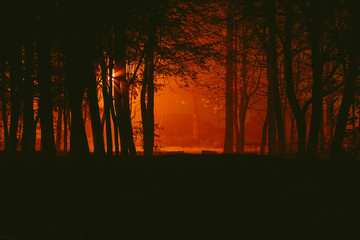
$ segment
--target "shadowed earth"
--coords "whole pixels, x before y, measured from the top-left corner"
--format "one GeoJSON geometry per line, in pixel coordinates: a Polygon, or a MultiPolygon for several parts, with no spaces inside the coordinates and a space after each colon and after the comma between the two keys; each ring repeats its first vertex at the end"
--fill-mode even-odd
{"type": "Polygon", "coordinates": [[[0,160],[0,239],[173,239],[207,239],[211,237],[224,239],[359,239],[360,195],[360,163],[352,160],[343,160],[339,162],[332,162],[328,160],[303,161],[265,157],[254,155],[201,155],[179,154],[158,156],[151,158],[140,157],[130,160],[116,159],[108,160],[92,158],[85,162],[78,163],[65,158],[59,158],[52,164],[43,164],[39,161],[33,161],[15,166],[4,160],[0,160]]]}

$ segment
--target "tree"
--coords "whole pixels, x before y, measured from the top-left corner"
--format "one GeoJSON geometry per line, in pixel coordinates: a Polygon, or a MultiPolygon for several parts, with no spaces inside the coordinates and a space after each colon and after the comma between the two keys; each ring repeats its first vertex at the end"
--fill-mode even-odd
{"type": "Polygon", "coordinates": [[[84,75],[89,77],[88,71],[91,71],[91,65],[88,63],[89,59],[83,59],[83,55],[89,58],[88,51],[91,51],[86,43],[91,37],[91,23],[86,21],[89,13],[84,13],[80,10],[82,6],[77,6],[71,9],[68,9],[68,13],[66,25],[67,30],[65,38],[65,53],[66,77],[67,93],[68,93],[71,112],[70,149],[70,155],[75,159],[81,160],[87,158],[89,154],[89,148],[85,130],[84,122],[81,107],[82,109],[83,96],[85,89],[86,81],[84,75]]]}
{"type": "Polygon", "coordinates": [[[348,57],[348,65],[344,62],[342,63],[345,75],[344,85],[344,90],[340,107],[336,123],[336,127],[335,131],[334,140],[331,147],[331,156],[336,157],[341,156],[343,146],[343,142],[345,135],[345,130],[348,118],[350,107],[354,100],[355,88],[355,83],[358,76],[359,63],[358,61],[359,55],[358,38],[356,37],[359,30],[359,22],[357,17],[356,19],[355,5],[354,1],[348,0],[350,1],[345,1],[347,10],[349,15],[349,42],[347,51],[348,57]]]}
{"type": "Polygon", "coordinates": [[[284,71],[286,86],[286,92],[288,100],[296,122],[297,129],[298,143],[298,147],[297,152],[299,157],[303,156],[305,152],[306,138],[306,124],[305,113],[302,109],[298,100],[296,96],[295,88],[293,80],[293,54],[291,46],[292,46],[292,33],[294,25],[293,24],[293,10],[294,6],[292,1],[285,1],[285,25],[283,46],[284,54],[284,71]]]}
{"type": "Polygon", "coordinates": [[[29,31],[28,35],[28,39],[26,39],[25,48],[25,70],[23,86],[24,91],[23,96],[23,127],[22,144],[22,148],[24,155],[31,154],[35,151],[35,147],[36,131],[35,126],[33,105],[34,99],[34,80],[33,78],[35,66],[34,61],[34,49],[33,40],[29,31]]]}
{"type": "Polygon", "coordinates": [[[233,85],[234,55],[233,45],[234,43],[234,9],[233,0],[228,0],[227,3],[227,28],[225,44],[226,44],[226,80],[225,78],[226,86],[226,115],[225,134],[224,149],[224,153],[233,153],[233,125],[234,127],[233,120],[233,85]]]}
{"type": "Polygon", "coordinates": [[[52,43],[51,22],[51,16],[47,13],[43,12],[40,17],[39,24],[39,36],[38,59],[38,77],[40,98],[39,103],[39,109],[41,132],[41,142],[42,150],[47,158],[51,158],[55,157],[56,151],[54,139],[53,121],[53,117],[52,112],[53,111],[51,89],[52,84],[51,77],[51,47],[52,43]]]}

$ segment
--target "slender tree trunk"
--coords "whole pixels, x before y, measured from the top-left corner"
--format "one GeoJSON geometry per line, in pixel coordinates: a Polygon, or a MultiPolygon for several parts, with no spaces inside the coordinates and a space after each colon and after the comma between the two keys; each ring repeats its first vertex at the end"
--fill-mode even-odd
{"type": "Polygon", "coordinates": [[[238,112],[240,105],[239,106],[238,93],[238,86],[237,69],[237,65],[235,62],[234,67],[234,101],[233,114],[234,120],[233,118],[234,124],[234,130],[236,138],[236,153],[241,153],[240,138],[239,119],[238,118],[239,110],[238,112]]]}
{"type": "Polygon", "coordinates": [[[63,118],[64,126],[63,143],[63,152],[65,153],[67,152],[68,144],[67,146],[68,140],[68,128],[69,114],[68,107],[66,103],[66,97],[64,92],[63,105],[63,118]]]}
{"type": "Polygon", "coordinates": [[[234,65],[233,56],[233,52],[234,18],[234,7],[233,0],[228,0],[227,3],[228,4],[227,9],[227,20],[226,45],[226,91],[225,95],[226,103],[226,112],[225,133],[225,137],[223,153],[233,153],[233,125],[234,127],[233,120],[233,63],[234,65]]]}
{"type": "Polygon", "coordinates": [[[124,104],[123,108],[124,110],[124,114],[126,126],[126,134],[128,141],[128,146],[130,157],[134,157],[137,155],[134,141],[133,136],[133,132],[131,120],[131,115],[129,99],[129,95],[128,86],[127,87],[127,92],[126,90],[123,94],[122,92],[122,100],[124,104]]]}
{"type": "Polygon", "coordinates": [[[267,68],[269,80],[272,84],[268,84],[273,88],[273,106],[275,115],[276,123],[277,134],[278,138],[279,154],[280,156],[284,156],[285,152],[285,144],[284,131],[282,119],[281,107],[281,103],[279,91],[279,82],[277,62],[277,58],[276,35],[276,26],[275,17],[276,13],[275,6],[275,1],[270,1],[269,9],[269,13],[267,19],[269,40],[268,38],[268,48],[266,52],[267,58],[267,68]]]}
{"type": "Polygon", "coordinates": [[[112,141],[112,133],[111,129],[110,112],[110,106],[108,93],[107,74],[107,70],[104,56],[102,56],[101,59],[101,70],[102,80],[103,86],[102,86],[104,113],[106,125],[106,134],[107,152],[107,156],[109,157],[113,155],[112,150],[113,152],[112,141]]]}
{"type": "Polygon", "coordinates": [[[239,152],[242,153],[244,152],[245,142],[245,127],[246,115],[248,110],[248,106],[250,98],[247,93],[248,89],[248,82],[247,84],[248,78],[248,65],[247,63],[248,61],[246,49],[248,48],[248,43],[247,30],[245,27],[243,30],[243,39],[242,37],[243,47],[241,57],[241,84],[240,89],[241,97],[240,95],[239,114],[239,143],[237,147],[239,152]]]}
{"type": "Polygon", "coordinates": [[[17,145],[18,141],[17,140],[17,134],[19,125],[20,109],[20,85],[22,77],[21,54],[21,46],[15,42],[12,55],[10,62],[10,102],[11,100],[10,106],[11,112],[10,119],[9,142],[9,149],[11,154],[14,159],[16,159],[17,145]]]}
{"type": "MultiPolygon", "coordinates": [[[[331,157],[338,157],[342,155],[343,149],[343,143],[345,135],[346,126],[350,109],[351,104],[353,103],[355,91],[355,83],[358,76],[358,70],[359,66],[358,64],[359,52],[357,51],[358,47],[358,42],[356,36],[359,31],[359,23],[356,18],[356,4],[352,1],[346,1],[348,11],[351,25],[350,48],[348,52],[349,56],[349,63],[347,73],[345,76],[345,85],[341,103],[337,119],[334,137],[334,140],[331,147],[331,157]]],[[[344,63],[344,68],[346,68],[344,63]]]]}
{"type": "Polygon", "coordinates": [[[268,154],[273,156],[276,155],[277,151],[277,145],[276,132],[277,128],[275,114],[274,92],[272,66],[270,58],[270,54],[267,49],[266,53],[267,73],[268,84],[267,88],[267,110],[266,114],[267,124],[268,135],[267,133],[268,143],[268,154]]]}
{"type": "Polygon", "coordinates": [[[320,124],[321,118],[323,100],[322,91],[322,85],[323,65],[320,54],[320,36],[321,14],[321,5],[319,0],[314,0],[310,2],[312,14],[312,22],[309,31],[311,46],[311,62],[313,79],[312,94],[312,113],[308,140],[307,151],[309,158],[316,158],[318,149],[319,137],[320,124]]]}
{"type": "Polygon", "coordinates": [[[5,145],[4,148],[6,152],[9,148],[8,149],[9,141],[8,125],[8,121],[7,104],[4,96],[1,97],[2,115],[3,129],[4,139],[4,143],[5,145]]]}
{"type": "Polygon", "coordinates": [[[328,98],[327,105],[328,109],[327,107],[328,114],[329,128],[328,127],[329,134],[330,146],[332,145],[334,137],[334,133],[335,125],[334,127],[335,122],[334,109],[334,105],[336,100],[335,99],[334,94],[330,94],[328,98]]]}
{"type": "Polygon", "coordinates": [[[119,29],[115,29],[115,38],[118,44],[115,47],[115,69],[116,75],[114,83],[115,85],[115,104],[116,112],[118,120],[120,136],[121,148],[121,155],[125,157],[129,156],[133,157],[136,156],[136,151],[133,136],[133,132],[131,120],[131,115],[129,99],[129,85],[126,78],[126,44],[125,46],[126,38],[126,31],[122,25],[119,29]]]}
{"type": "Polygon", "coordinates": [[[154,58],[154,54],[156,42],[155,40],[156,36],[156,26],[153,26],[149,34],[148,48],[145,54],[145,67],[143,83],[141,91],[141,110],[143,131],[143,135],[144,155],[149,156],[153,155],[154,141],[154,79],[154,73],[155,67],[154,58]]]}
{"type": "Polygon", "coordinates": [[[293,153],[294,151],[294,146],[295,130],[295,119],[293,113],[291,116],[290,124],[290,128],[289,145],[289,149],[290,153],[293,153]]]}
{"type": "Polygon", "coordinates": [[[325,136],[324,127],[325,129],[324,120],[324,110],[322,109],[320,124],[319,137],[319,150],[320,154],[324,154],[325,150],[325,136]]]}
{"type": "Polygon", "coordinates": [[[119,133],[118,118],[116,115],[113,100],[113,90],[112,92],[113,86],[113,74],[112,74],[114,66],[113,67],[113,62],[112,53],[110,50],[109,57],[109,73],[108,71],[109,77],[109,95],[110,111],[113,124],[114,134],[115,155],[115,156],[119,156],[119,133]]]}
{"type": "Polygon", "coordinates": [[[38,52],[38,76],[40,97],[39,104],[39,109],[41,132],[41,142],[42,150],[46,158],[53,158],[56,156],[56,152],[54,136],[53,119],[52,91],[51,68],[51,52],[52,38],[51,31],[49,23],[51,21],[49,17],[47,12],[43,12],[45,13],[40,17],[40,32],[38,52]]]}
{"type": "Polygon", "coordinates": [[[94,64],[92,60],[90,63],[89,61],[89,76],[87,84],[89,102],[89,106],[91,122],[93,138],[94,152],[96,156],[101,158],[105,156],[104,138],[103,133],[103,129],[101,124],[99,106],[97,93],[98,95],[96,77],[95,73],[94,64]]]}
{"type": "Polygon", "coordinates": [[[269,116],[267,112],[265,119],[262,130],[262,138],[260,150],[260,154],[263,155],[265,154],[266,142],[268,132],[269,124],[269,116]]]}
{"type": "Polygon", "coordinates": [[[84,94],[86,82],[86,77],[90,77],[86,74],[89,70],[89,67],[87,63],[89,61],[88,54],[89,49],[86,44],[86,41],[89,41],[89,36],[85,28],[85,23],[81,23],[80,21],[71,22],[68,30],[69,32],[66,38],[66,78],[67,92],[69,97],[69,101],[71,113],[70,140],[70,156],[77,160],[84,160],[88,158],[89,154],[89,147],[86,134],[84,121],[82,111],[83,96],[84,94]]]}
{"type": "Polygon", "coordinates": [[[24,86],[23,99],[23,128],[22,145],[22,149],[25,156],[30,157],[35,150],[35,146],[36,132],[34,121],[34,116],[33,103],[34,99],[33,95],[34,81],[32,77],[35,68],[34,63],[34,48],[32,39],[29,36],[25,44],[25,73],[23,85],[24,86]]]}
{"type": "MultiPolygon", "coordinates": [[[[353,118],[352,125],[352,141],[355,149],[358,149],[357,142],[357,136],[356,121],[357,117],[356,119],[356,107],[355,100],[352,104],[352,120],[353,118]]],[[[355,156],[353,157],[356,157],[356,153],[355,156]]]]}
{"type": "Polygon", "coordinates": [[[8,125],[7,100],[7,92],[8,87],[7,80],[5,76],[5,71],[6,67],[5,60],[5,54],[2,50],[0,53],[0,89],[1,93],[0,94],[1,114],[1,118],[3,130],[4,142],[4,150],[7,151],[8,149],[8,125]]]}
{"type": "Polygon", "coordinates": [[[285,68],[284,72],[286,84],[286,92],[290,107],[293,113],[293,115],[296,121],[298,141],[298,147],[297,151],[298,157],[302,157],[305,153],[306,135],[306,127],[305,112],[302,110],[294,89],[293,75],[292,62],[292,53],[291,49],[292,39],[292,31],[293,25],[292,21],[293,15],[293,5],[289,2],[286,9],[285,32],[283,48],[284,50],[284,68],[285,68]]]}
{"type": "Polygon", "coordinates": [[[286,154],[288,150],[287,145],[287,123],[286,119],[287,107],[287,99],[285,91],[286,91],[285,86],[285,79],[283,80],[282,91],[282,98],[284,98],[284,104],[282,110],[283,108],[282,116],[282,120],[284,132],[284,150],[286,154]]]}
{"type": "Polygon", "coordinates": [[[58,110],[57,118],[56,129],[56,139],[55,143],[57,151],[59,152],[61,151],[61,147],[62,131],[62,125],[63,119],[62,121],[63,113],[63,106],[60,104],[59,103],[58,110]]]}
{"type": "Polygon", "coordinates": [[[154,142],[154,72],[155,68],[154,63],[154,48],[152,48],[150,53],[149,60],[149,72],[147,98],[147,111],[148,125],[147,129],[148,133],[149,136],[147,146],[148,144],[148,155],[152,155],[153,154],[154,142]]]}
{"type": "Polygon", "coordinates": [[[194,85],[193,96],[193,137],[196,143],[197,142],[200,140],[199,124],[199,120],[198,103],[198,94],[197,89],[194,85]]]}
{"type": "Polygon", "coordinates": [[[239,121],[240,141],[239,145],[240,145],[239,153],[244,153],[245,141],[245,135],[246,127],[245,129],[246,116],[247,114],[249,101],[242,96],[242,99],[240,104],[241,108],[239,112],[239,121]]]}
{"type": "MultiPolygon", "coordinates": [[[[129,140],[127,134],[127,124],[125,114],[125,103],[123,100],[123,94],[128,91],[126,81],[126,58],[125,45],[122,44],[122,46],[118,47],[118,52],[116,52],[116,64],[115,69],[116,75],[114,83],[115,87],[115,93],[114,91],[115,100],[115,104],[117,119],[119,128],[120,138],[121,154],[124,158],[129,156],[129,140]]],[[[121,41],[125,40],[126,36],[123,32],[120,34],[121,41]]]]}
{"type": "Polygon", "coordinates": [[[149,70],[149,62],[147,57],[145,56],[144,76],[143,78],[141,92],[140,100],[141,108],[142,125],[143,131],[143,142],[144,156],[145,154],[145,147],[147,150],[147,146],[144,145],[148,142],[147,137],[148,139],[147,128],[148,124],[147,113],[146,96],[148,84],[149,70]]]}

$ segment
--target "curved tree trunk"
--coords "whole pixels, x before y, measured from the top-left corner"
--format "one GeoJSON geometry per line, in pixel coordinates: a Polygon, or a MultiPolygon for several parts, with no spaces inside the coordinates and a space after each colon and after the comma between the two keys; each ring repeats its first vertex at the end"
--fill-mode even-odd
{"type": "Polygon", "coordinates": [[[293,79],[292,58],[291,44],[292,42],[292,31],[293,25],[292,21],[293,15],[293,7],[290,2],[289,2],[286,8],[285,28],[284,45],[283,43],[284,55],[284,68],[285,68],[284,72],[286,84],[286,92],[290,107],[293,113],[296,123],[297,129],[298,135],[297,133],[298,139],[298,147],[297,151],[298,157],[302,157],[305,153],[306,137],[306,127],[305,112],[301,108],[300,104],[296,96],[293,79]]]}
{"type": "MultiPolygon", "coordinates": [[[[356,9],[354,3],[351,1],[346,1],[350,19],[351,23],[351,35],[349,53],[349,64],[347,72],[345,76],[345,86],[339,111],[337,119],[334,140],[331,147],[331,156],[336,157],[340,156],[343,150],[343,142],[345,135],[346,126],[350,109],[351,104],[353,103],[354,97],[355,82],[358,76],[358,58],[359,56],[356,50],[358,43],[356,37],[355,37],[359,30],[359,22],[355,19],[355,15],[358,14],[355,10],[356,9]]],[[[343,68],[346,68],[345,63],[343,68]]]]}

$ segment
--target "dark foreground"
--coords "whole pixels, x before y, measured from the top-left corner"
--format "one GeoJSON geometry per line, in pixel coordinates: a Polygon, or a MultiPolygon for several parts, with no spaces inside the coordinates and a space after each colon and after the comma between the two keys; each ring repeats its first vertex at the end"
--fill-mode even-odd
{"type": "Polygon", "coordinates": [[[15,167],[5,161],[0,161],[0,239],[44,239],[51,240],[62,239],[66,240],[75,239],[207,239],[211,237],[221,239],[359,239],[360,225],[360,163],[355,161],[343,161],[337,164],[326,161],[308,162],[274,159],[252,155],[170,155],[155,157],[151,159],[140,158],[135,160],[88,161],[84,163],[75,163],[60,157],[55,165],[44,165],[37,161],[15,167]]]}

